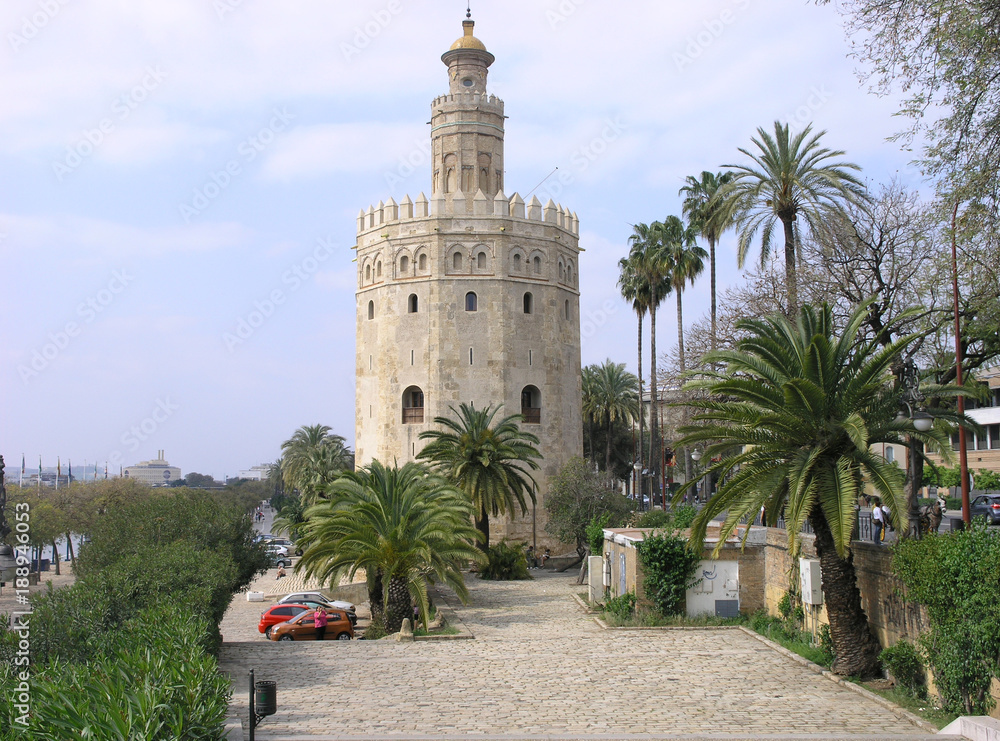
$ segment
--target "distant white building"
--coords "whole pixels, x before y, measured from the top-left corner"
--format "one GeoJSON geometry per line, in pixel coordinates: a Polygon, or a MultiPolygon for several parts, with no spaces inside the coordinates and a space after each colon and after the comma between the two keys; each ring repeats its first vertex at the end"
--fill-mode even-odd
{"type": "Polygon", "coordinates": [[[238,474],[236,478],[260,481],[267,479],[270,466],[270,464],[261,464],[252,467],[246,470],[241,470],[238,474]]]}
{"type": "Polygon", "coordinates": [[[163,450],[158,450],[158,459],[144,461],[124,469],[124,476],[153,486],[170,484],[174,481],[182,478],[181,469],[170,465],[165,459],[163,450]]]}

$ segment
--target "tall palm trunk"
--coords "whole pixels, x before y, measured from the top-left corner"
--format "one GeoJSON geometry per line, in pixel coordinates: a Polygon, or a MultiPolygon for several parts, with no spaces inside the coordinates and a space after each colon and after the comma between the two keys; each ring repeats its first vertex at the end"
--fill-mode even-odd
{"type": "Polygon", "coordinates": [[[640,472],[637,476],[637,501],[641,501],[642,492],[641,487],[641,472],[645,465],[644,429],[645,413],[643,402],[642,344],[642,330],[643,316],[640,312],[638,316],[638,365],[639,397],[640,412],[639,419],[639,454],[640,472]]]}
{"type": "MultiPolygon", "coordinates": [[[[679,362],[679,367],[682,377],[686,370],[686,366],[684,340],[684,331],[682,301],[682,292],[683,286],[675,286],[677,306],[678,340],[679,362]]],[[[690,481],[692,477],[692,462],[689,451],[685,449],[684,453],[685,481],[690,481]]],[[[683,411],[685,424],[687,421],[686,416],[687,408],[685,407],[683,411]]]]}
{"type": "Polygon", "coordinates": [[[399,632],[403,620],[407,618],[413,619],[413,610],[410,595],[405,578],[398,576],[393,576],[389,579],[385,618],[387,632],[391,634],[399,632]]]}
{"type": "MultiPolygon", "coordinates": [[[[650,468],[653,473],[654,486],[658,486],[659,474],[659,429],[657,415],[658,400],[656,372],[656,307],[658,299],[654,288],[652,295],[650,311],[651,321],[651,361],[651,384],[650,388],[651,398],[651,435],[650,468]]],[[[653,497],[651,495],[651,507],[653,497]]]]}
{"type": "Polygon", "coordinates": [[[66,531],[65,536],[67,538],[69,559],[72,564],[75,564],[75,549],[74,549],[70,533],[66,531]]]}
{"type": "Polygon", "coordinates": [[[809,518],[816,536],[815,544],[820,560],[823,591],[830,623],[830,633],[836,657],[832,668],[834,673],[844,676],[856,676],[860,678],[870,678],[880,674],[879,654],[881,647],[877,638],[871,630],[867,616],[863,609],[853,561],[853,553],[849,553],[847,559],[843,559],[837,554],[832,533],[818,504],[812,511],[809,518]]]}
{"type": "Polygon", "coordinates": [[[377,570],[368,575],[368,592],[372,624],[379,623],[384,624],[385,616],[384,591],[383,575],[381,570],[377,570]]]}
{"type": "Polygon", "coordinates": [[[609,414],[605,455],[605,471],[610,473],[611,469],[610,465],[611,459],[611,447],[612,449],[611,441],[613,430],[613,422],[609,414]]]}
{"type": "Polygon", "coordinates": [[[709,244],[710,261],[711,303],[711,330],[710,347],[713,352],[717,349],[717,318],[716,255],[716,239],[710,234],[708,238],[709,244]]]}
{"type": "Polygon", "coordinates": [[[476,527],[483,537],[477,544],[484,553],[488,552],[490,540],[490,530],[489,515],[485,504],[481,509],[479,517],[476,518],[476,527]]]}
{"type": "Polygon", "coordinates": [[[788,304],[785,315],[790,318],[794,318],[798,311],[797,279],[796,262],[796,250],[794,230],[792,218],[781,218],[783,223],[785,242],[785,273],[788,304]]]}

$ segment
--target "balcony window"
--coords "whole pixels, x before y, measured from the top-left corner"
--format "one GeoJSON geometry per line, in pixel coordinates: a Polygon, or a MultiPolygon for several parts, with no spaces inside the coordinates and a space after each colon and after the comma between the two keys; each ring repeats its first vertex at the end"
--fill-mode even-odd
{"type": "Polygon", "coordinates": [[[521,393],[521,414],[526,424],[540,424],[541,411],[540,404],[540,392],[535,386],[526,386],[521,393]]]}
{"type": "Polygon", "coordinates": [[[402,424],[419,424],[424,422],[424,396],[422,391],[419,387],[411,386],[406,389],[403,394],[402,424]]]}

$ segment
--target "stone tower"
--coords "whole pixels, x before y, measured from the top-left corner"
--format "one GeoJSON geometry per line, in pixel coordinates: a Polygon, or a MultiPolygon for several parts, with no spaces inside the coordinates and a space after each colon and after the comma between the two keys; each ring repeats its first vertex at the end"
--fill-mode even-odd
{"type": "Polygon", "coordinates": [[[537,506],[526,516],[490,524],[493,541],[503,537],[554,546],[545,530],[544,498],[548,480],[573,456],[582,454],[581,367],[578,275],[579,223],[576,214],[550,201],[543,206],[535,196],[526,204],[518,194],[504,195],[504,102],[487,92],[487,74],[494,57],[473,34],[474,21],[464,21],[464,34],[441,57],[448,69],[449,91],[431,103],[432,179],[430,202],[424,195],[382,202],[359,212],[357,246],[356,457],[359,466],[377,459],[389,464],[413,460],[424,444],[419,438],[437,416],[452,416],[448,407],[471,401],[479,409],[502,403],[500,415],[523,414],[523,428],[540,438],[541,469],[533,474],[538,484],[537,506]]]}

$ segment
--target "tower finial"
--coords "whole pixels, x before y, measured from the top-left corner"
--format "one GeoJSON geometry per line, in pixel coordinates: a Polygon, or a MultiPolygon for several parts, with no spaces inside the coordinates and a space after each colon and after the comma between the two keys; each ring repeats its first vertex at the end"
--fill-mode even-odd
{"type": "Polygon", "coordinates": [[[467,5],[467,19],[471,19],[471,0],[468,0],[467,5]]]}

